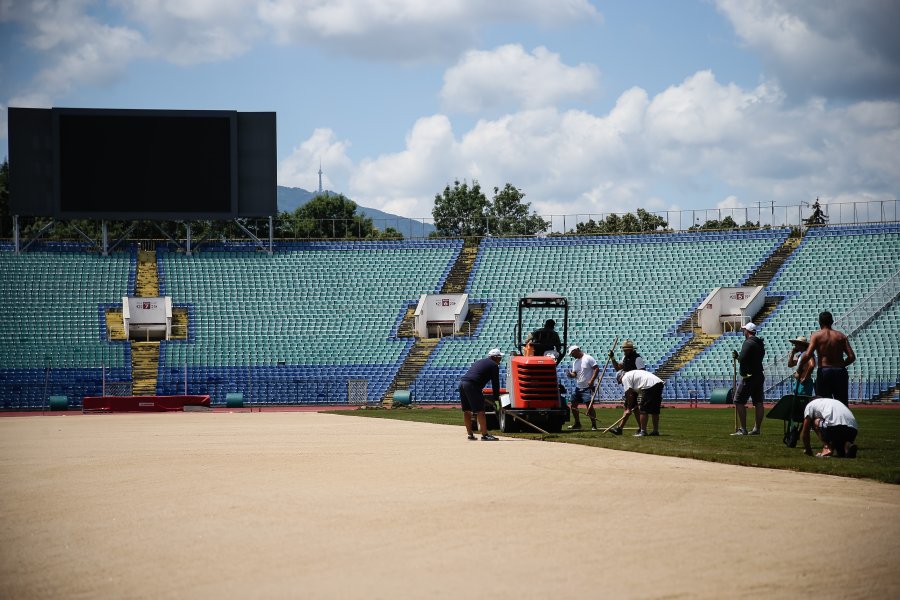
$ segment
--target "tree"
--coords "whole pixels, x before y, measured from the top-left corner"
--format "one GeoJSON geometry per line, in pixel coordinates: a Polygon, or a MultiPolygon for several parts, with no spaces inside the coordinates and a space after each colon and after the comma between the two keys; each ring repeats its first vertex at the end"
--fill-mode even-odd
{"type": "Polygon", "coordinates": [[[342,194],[318,195],[304,205],[299,207],[288,217],[288,221],[284,224],[288,232],[292,233],[293,237],[308,238],[366,238],[375,236],[377,231],[373,226],[371,219],[356,213],[357,205],[342,194]]]}
{"type": "Polygon", "coordinates": [[[639,208],[637,211],[637,215],[640,223],[640,231],[645,232],[652,232],[661,229],[665,230],[668,226],[668,223],[661,216],[652,214],[643,209],[639,208]]]}
{"type": "Polygon", "coordinates": [[[690,227],[688,231],[709,230],[726,230],[749,229],[759,229],[759,222],[755,223],[748,221],[743,225],[738,225],[731,216],[727,216],[721,220],[708,220],[700,226],[700,224],[696,224],[690,227]]]}
{"type": "Polygon", "coordinates": [[[506,235],[527,235],[545,232],[549,227],[549,223],[545,221],[536,213],[529,214],[530,204],[523,202],[525,194],[508,182],[502,190],[495,187],[492,202],[488,210],[488,232],[493,234],[506,235]]]}
{"type": "Polygon", "coordinates": [[[448,184],[442,193],[435,196],[432,214],[435,226],[435,236],[451,237],[484,235],[486,231],[486,218],[489,213],[489,205],[487,199],[481,190],[479,183],[475,180],[470,188],[464,180],[461,184],[457,179],[451,188],[448,184]]]}
{"type": "Polygon", "coordinates": [[[643,209],[638,209],[636,215],[630,213],[620,214],[610,214],[602,221],[596,222],[592,219],[576,224],[575,233],[587,235],[646,232],[652,232],[667,228],[668,224],[662,217],[655,215],[643,209]]]}

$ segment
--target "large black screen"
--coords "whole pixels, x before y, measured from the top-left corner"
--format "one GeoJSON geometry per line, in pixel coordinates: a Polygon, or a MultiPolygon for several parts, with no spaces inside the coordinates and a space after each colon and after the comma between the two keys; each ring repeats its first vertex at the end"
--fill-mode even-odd
{"type": "Polygon", "coordinates": [[[10,210],[15,215],[116,220],[150,219],[157,220],[227,219],[238,217],[264,217],[277,215],[276,115],[272,112],[61,108],[39,109],[10,107],[8,111],[10,151],[10,210]]]}
{"type": "Polygon", "coordinates": [[[224,111],[178,113],[170,111],[103,111],[71,109],[54,109],[55,163],[58,175],[56,192],[61,216],[86,217],[110,214],[168,213],[169,218],[192,215],[213,215],[230,216],[236,213],[236,196],[237,158],[235,113],[224,111]]]}

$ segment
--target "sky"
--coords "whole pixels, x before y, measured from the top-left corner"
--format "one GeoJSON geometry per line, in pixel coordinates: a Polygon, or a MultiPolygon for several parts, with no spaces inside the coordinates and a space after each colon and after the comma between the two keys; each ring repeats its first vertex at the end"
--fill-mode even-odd
{"type": "Polygon", "coordinates": [[[900,5],[894,0],[425,0],[0,0],[0,157],[8,156],[7,115],[8,106],[276,111],[279,185],[316,190],[321,162],[325,188],[343,193],[362,205],[413,218],[430,218],[435,195],[456,180],[479,183],[489,196],[508,182],[520,189],[533,210],[544,216],[622,212],[799,205],[819,197],[826,203],[897,199],[900,181],[900,5]]]}

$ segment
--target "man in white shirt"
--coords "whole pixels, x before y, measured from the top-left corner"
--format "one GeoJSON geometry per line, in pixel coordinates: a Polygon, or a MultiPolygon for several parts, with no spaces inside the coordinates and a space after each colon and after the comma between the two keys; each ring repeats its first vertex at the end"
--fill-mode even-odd
{"type": "MultiPolygon", "coordinates": [[[[574,358],[571,370],[567,372],[567,376],[576,379],[576,389],[571,398],[572,413],[574,420],[574,424],[568,427],[572,430],[581,430],[580,415],[578,408],[579,404],[588,404],[595,391],[595,383],[599,370],[596,360],[591,356],[585,353],[576,345],[572,345],[568,350],[568,354],[574,358]]],[[[592,431],[597,431],[596,411],[591,405],[587,412],[591,422],[592,431]]]]}
{"type": "Polygon", "coordinates": [[[833,456],[851,458],[856,458],[857,448],[855,441],[858,431],[858,426],[854,416],[847,406],[840,401],[832,398],[815,398],[806,405],[800,436],[803,442],[806,455],[812,456],[809,429],[814,429],[819,436],[823,443],[823,450],[815,456],[823,458],[833,456]]]}
{"type": "MultiPolygon", "coordinates": [[[[661,407],[664,381],[651,373],[641,368],[626,372],[620,369],[616,375],[618,382],[622,384],[626,395],[626,408],[628,404],[629,396],[637,396],[639,430],[634,437],[653,436],[659,436],[659,418],[661,407]],[[647,433],[647,425],[648,415],[652,415],[653,428],[652,432],[647,433]]],[[[621,427],[610,431],[617,435],[621,434],[621,427]]],[[[626,412],[626,419],[630,413],[626,412]]]]}

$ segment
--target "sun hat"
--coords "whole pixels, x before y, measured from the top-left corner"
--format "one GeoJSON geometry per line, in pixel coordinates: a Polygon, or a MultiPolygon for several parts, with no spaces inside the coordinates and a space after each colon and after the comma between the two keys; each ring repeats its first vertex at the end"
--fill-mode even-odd
{"type": "Polygon", "coordinates": [[[798,345],[807,346],[809,343],[806,337],[804,336],[799,336],[795,338],[788,340],[790,343],[798,345]]]}
{"type": "Polygon", "coordinates": [[[622,346],[623,349],[630,348],[630,349],[634,349],[634,345],[633,341],[629,340],[625,340],[625,341],[622,346]]]}

